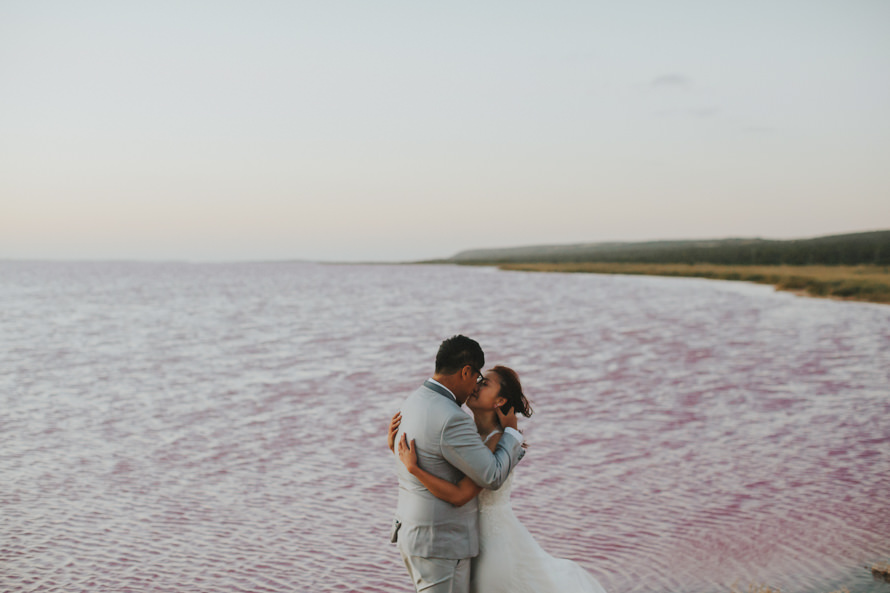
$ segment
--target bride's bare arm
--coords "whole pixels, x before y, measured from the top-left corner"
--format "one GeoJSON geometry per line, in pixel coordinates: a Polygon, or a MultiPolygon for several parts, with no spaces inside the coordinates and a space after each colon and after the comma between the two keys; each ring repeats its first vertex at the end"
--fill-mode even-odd
{"type": "Polygon", "coordinates": [[[417,463],[417,456],[414,447],[414,439],[408,444],[407,435],[403,435],[398,447],[399,457],[410,473],[416,477],[435,497],[457,506],[462,506],[474,498],[482,489],[473,482],[470,478],[465,476],[457,485],[430,473],[420,468],[417,463]]]}

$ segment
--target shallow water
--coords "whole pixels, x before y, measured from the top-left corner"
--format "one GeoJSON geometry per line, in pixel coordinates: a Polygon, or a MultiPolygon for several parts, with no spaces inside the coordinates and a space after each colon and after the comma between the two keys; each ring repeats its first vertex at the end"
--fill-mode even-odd
{"type": "Polygon", "coordinates": [[[610,591],[706,592],[763,582],[786,591],[887,591],[861,565],[890,559],[890,307],[801,298],[763,286],[691,279],[517,273],[449,266],[331,266],[304,264],[1,263],[0,275],[0,591],[411,591],[388,529],[396,498],[394,461],[385,449],[384,428],[404,397],[429,375],[440,339],[459,332],[479,339],[489,365],[505,363],[519,370],[537,413],[521,424],[531,446],[514,479],[515,512],[548,552],[580,562],[610,591]]]}

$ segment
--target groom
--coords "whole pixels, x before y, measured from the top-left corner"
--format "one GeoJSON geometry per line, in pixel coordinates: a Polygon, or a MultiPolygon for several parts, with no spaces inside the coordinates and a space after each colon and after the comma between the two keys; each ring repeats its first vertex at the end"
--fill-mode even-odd
{"type": "MultiPolygon", "coordinates": [[[[500,487],[522,455],[522,435],[516,429],[515,413],[503,418],[505,431],[493,454],[483,443],[470,416],[460,406],[476,391],[484,361],[484,353],[476,341],[458,334],[442,342],[436,358],[435,374],[405,400],[401,408],[401,422],[396,442],[405,434],[415,442],[419,465],[428,472],[456,484],[465,475],[482,488],[495,489],[500,487]]],[[[416,591],[428,593],[468,593],[470,578],[470,559],[478,554],[479,542],[476,498],[458,508],[433,496],[403,465],[398,465],[399,495],[392,539],[398,546],[416,591]]]]}

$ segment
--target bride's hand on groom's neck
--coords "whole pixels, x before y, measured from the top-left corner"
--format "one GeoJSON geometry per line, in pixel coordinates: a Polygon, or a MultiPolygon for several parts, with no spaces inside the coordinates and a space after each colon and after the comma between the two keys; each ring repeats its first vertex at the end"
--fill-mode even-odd
{"type": "Polygon", "coordinates": [[[515,411],[515,409],[511,407],[505,415],[499,407],[496,410],[498,419],[502,428],[509,428],[518,429],[518,423],[515,411]]]}

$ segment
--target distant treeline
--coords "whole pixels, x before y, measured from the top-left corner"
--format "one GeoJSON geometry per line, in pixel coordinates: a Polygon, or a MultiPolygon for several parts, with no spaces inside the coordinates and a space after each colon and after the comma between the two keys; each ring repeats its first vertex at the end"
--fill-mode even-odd
{"type": "Polygon", "coordinates": [[[703,241],[665,241],[630,243],[600,243],[565,245],[535,246],[464,251],[445,261],[457,263],[570,263],[593,262],[718,264],[731,265],[890,265],[890,230],[795,240],[731,239],[703,241]]]}

